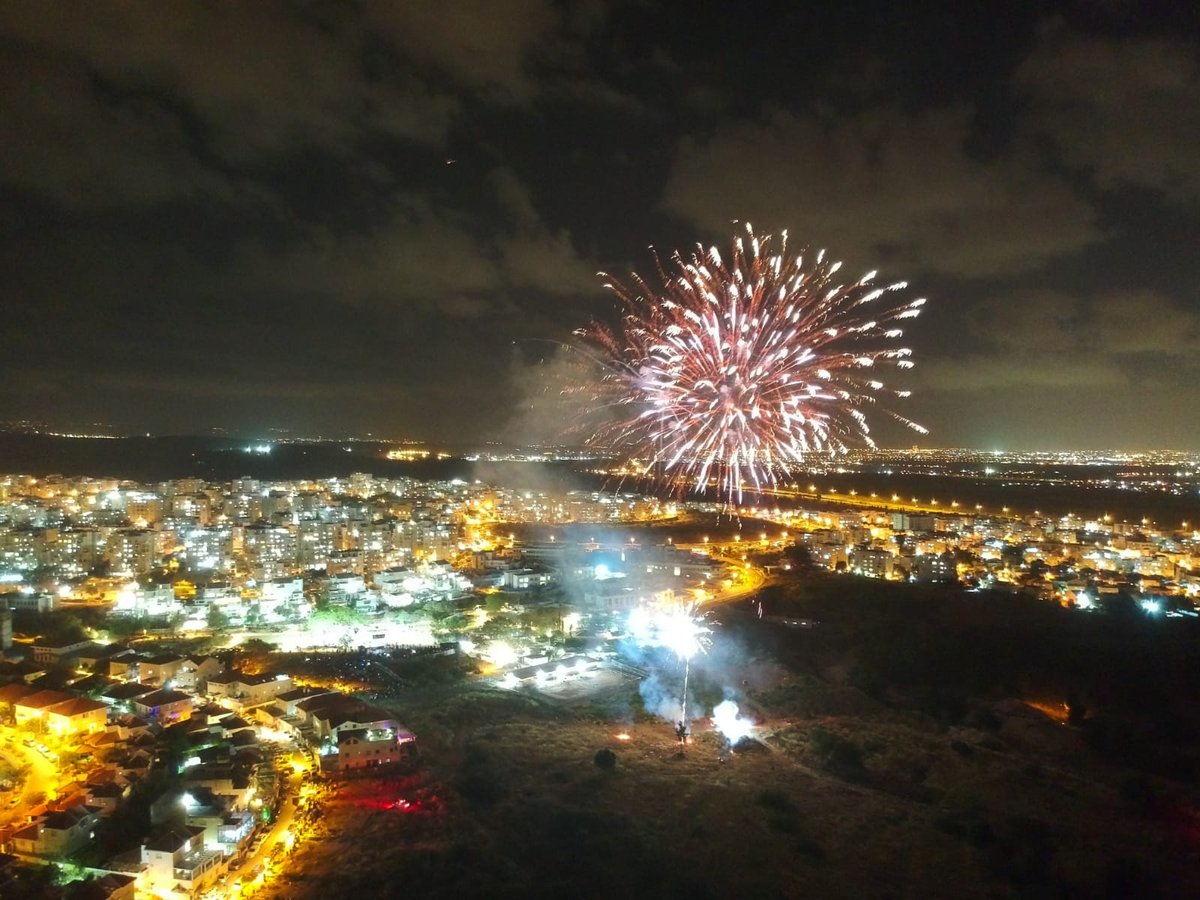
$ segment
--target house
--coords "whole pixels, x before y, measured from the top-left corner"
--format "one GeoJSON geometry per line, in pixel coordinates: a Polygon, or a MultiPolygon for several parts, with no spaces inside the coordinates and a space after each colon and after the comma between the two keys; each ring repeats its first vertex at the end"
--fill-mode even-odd
{"type": "Polygon", "coordinates": [[[104,876],[77,883],[81,885],[72,896],[78,900],[135,900],[137,878],[132,875],[115,872],[108,872],[104,876]]]}
{"type": "Polygon", "coordinates": [[[510,687],[526,686],[539,687],[561,683],[595,670],[600,665],[594,660],[578,655],[566,657],[561,659],[523,667],[513,670],[506,675],[503,683],[510,687]]]}
{"type": "Polygon", "coordinates": [[[281,694],[268,706],[259,707],[255,712],[255,718],[260,722],[272,728],[283,731],[297,738],[310,739],[313,735],[313,729],[307,721],[304,711],[298,708],[298,704],[306,700],[310,700],[318,696],[336,696],[337,692],[308,687],[301,687],[281,694]]]}
{"type": "Polygon", "coordinates": [[[36,692],[37,691],[23,682],[16,682],[7,684],[0,686],[0,706],[14,706],[17,701],[36,692]]]}
{"type": "Polygon", "coordinates": [[[55,665],[78,653],[96,647],[91,640],[85,639],[81,640],[38,640],[32,646],[32,654],[34,662],[55,665]]]}
{"type": "Polygon", "coordinates": [[[87,805],[95,810],[102,817],[106,817],[114,813],[124,800],[130,796],[131,790],[129,782],[122,778],[114,778],[109,780],[88,783],[85,789],[87,805]]]}
{"type": "Polygon", "coordinates": [[[232,706],[241,707],[255,706],[272,701],[279,695],[292,690],[293,684],[290,676],[283,674],[271,674],[247,675],[239,673],[227,673],[210,677],[207,681],[207,693],[215,699],[231,701],[232,706]]]}
{"type": "Polygon", "coordinates": [[[247,809],[234,811],[232,807],[233,798],[217,794],[208,788],[192,785],[185,791],[169,791],[151,805],[151,821],[159,825],[174,824],[204,828],[203,846],[212,849],[220,849],[226,857],[233,855],[248,839],[255,825],[255,814],[247,809]]]}
{"type": "Polygon", "coordinates": [[[108,706],[101,702],[81,697],[75,697],[49,707],[45,711],[46,731],[59,736],[74,734],[89,734],[104,730],[107,724],[108,706]]]}
{"type": "Polygon", "coordinates": [[[336,692],[325,689],[310,687],[300,687],[283,693],[276,697],[273,705],[273,711],[283,717],[294,717],[298,715],[303,715],[303,711],[297,708],[300,702],[322,696],[339,696],[336,692]]]}
{"type": "Polygon", "coordinates": [[[13,701],[14,717],[18,727],[27,727],[61,736],[80,733],[92,733],[105,729],[107,719],[108,705],[58,691],[47,690],[31,692],[13,701]]]}
{"type": "Polygon", "coordinates": [[[185,720],[190,717],[193,701],[191,695],[171,689],[161,689],[139,697],[131,701],[131,708],[134,713],[163,725],[185,720]]]}
{"type": "Polygon", "coordinates": [[[101,692],[114,684],[114,680],[103,674],[91,674],[69,681],[69,687],[72,692],[96,700],[101,692]]]}
{"type": "Polygon", "coordinates": [[[173,679],[173,686],[180,689],[191,691],[204,691],[209,678],[219,675],[224,671],[224,665],[218,658],[212,657],[193,656],[186,659],[173,679]]]}
{"type": "Polygon", "coordinates": [[[146,657],[130,650],[108,657],[108,674],[112,677],[127,681],[139,679],[140,664],[146,657]]]}
{"type": "Polygon", "coordinates": [[[320,732],[336,741],[341,732],[365,729],[390,729],[409,737],[400,740],[415,740],[413,736],[397,724],[387,710],[360,703],[353,707],[328,711],[317,718],[316,723],[320,732]]]}
{"type": "Polygon", "coordinates": [[[205,789],[228,800],[230,808],[236,810],[246,809],[256,790],[250,767],[228,763],[214,762],[188,767],[183,772],[185,790],[195,792],[200,789],[205,789]]]}
{"type": "Polygon", "coordinates": [[[123,648],[118,645],[93,644],[92,646],[81,649],[75,656],[75,663],[78,667],[97,672],[107,672],[109,660],[115,655],[124,652],[123,648]]]}
{"type": "Polygon", "coordinates": [[[150,722],[143,718],[130,714],[125,714],[115,718],[111,724],[109,731],[120,741],[128,741],[135,742],[139,738],[143,737],[152,739],[152,730],[150,722]]]}
{"type": "Polygon", "coordinates": [[[101,691],[99,698],[117,710],[128,712],[132,710],[132,705],[135,700],[155,692],[158,688],[135,681],[129,681],[112,685],[101,691]]]}
{"type": "Polygon", "coordinates": [[[415,737],[404,729],[396,728],[368,728],[343,730],[337,733],[336,753],[321,760],[324,766],[340,770],[348,770],[375,767],[399,762],[406,758],[408,749],[415,737]]]}
{"type": "Polygon", "coordinates": [[[344,694],[334,692],[315,696],[296,703],[297,714],[302,717],[302,728],[309,731],[317,738],[335,741],[336,731],[363,728],[378,724],[384,728],[392,721],[389,713],[377,708],[369,708],[359,700],[344,694]]]}
{"type": "Polygon", "coordinates": [[[135,781],[144,779],[149,773],[152,762],[152,756],[149,750],[142,748],[134,747],[117,749],[106,754],[104,761],[115,768],[116,772],[124,778],[135,781]]]}
{"type": "Polygon", "coordinates": [[[142,660],[139,665],[138,674],[139,681],[159,686],[166,686],[170,681],[174,685],[174,680],[189,660],[185,657],[174,654],[158,654],[142,660]]]}
{"type": "Polygon", "coordinates": [[[64,859],[79,851],[91,840],[97,817],[93,812],[82,806],[74,806],[62,811],[47,813],[13,834],[12,845],[15,853],[47,859],[64,859]]]}
{"type": "Polygon", "coordinates": [[[204,827],[175,825],[164,828],[142,845],[141,861],[146,867],[143,874],[143,888],[146,892],[165,897],[189,897],[198,895],[217,879],[223,854],[219,851],[204,849],[204,827]]]}
{"type": "Polygon", "coordinates": [[[0,653],[0,657],[8,657],[0,659],[0,679],[7,681],[19,681],[28,686],[46,674],[48,667],[23,659],[17,660],[12,657],[20,652],[18,645],[0,653]]]}
{"type": "Polygon", "coordinates": [[[505,589],[517,591],[525,591],[552,583],[554,577],[551,573],[527,568],[505,570],[503,574],[501,583],[505,589]]]}
{"type": "Polygon", "coordinates": [[[35,728],[44,723],[44,710],[50,706],[70,699],[71,695],[59,691],[30,689],[12,701],[15,722],[18,728],[30,726],[35,728]]]}

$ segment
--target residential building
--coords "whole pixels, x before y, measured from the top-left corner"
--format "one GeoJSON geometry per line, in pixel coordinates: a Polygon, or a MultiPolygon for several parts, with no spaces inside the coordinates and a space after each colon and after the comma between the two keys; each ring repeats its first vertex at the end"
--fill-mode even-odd
{"type": "Polygon", "coordinates": [[[67,858],[85,847],[92,838],[98,816],[82,806],[73,806],[65,810],[49,812],[13,834],[12,845],[18,854],[50,860],[58,860],[67,858]]]}
{"type": "Polygon", "coordinates": [[[177,825],[164,828],[142,845],[141,860],[145,867],[143,889],[150,894],[174,898],[195,897],[215,881],[219,874],[223,854],[218,850],[206,850],[204,846],[205,828],[197,826],[177,825]]]}
{"type": "Polygon", "coordinates": [[[190,717],[194,698],[189,694],[171,689],[161,689],[130,700],[131,710],[138,715],[164,725],[185,720],[190,717]]]}

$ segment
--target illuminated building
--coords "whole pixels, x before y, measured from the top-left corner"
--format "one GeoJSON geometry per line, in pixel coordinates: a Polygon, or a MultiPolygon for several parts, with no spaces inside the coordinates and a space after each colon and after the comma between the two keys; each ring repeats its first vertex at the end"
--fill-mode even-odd
{"type": "Polygon", "coordinates": [[[181,529],[178,533],[178,539],[183,549],[182,554],[192,568],[206,570],[227,568],[233,553],[233,529],[228,526],[211,526],[209,527],[193,527],[181,529]]]}
{"type": "Polygon", "coordinates": [[[38,566],[38,545],[36,532],[24,529],[16,529],[0,533],[0,569],[14,571],[31,571],[38,566]]]}
{"type": "Polygon", "coordinates": [[[242,528],[241,556],[245,572],[257,580],[264,581],[295,573],[297,562],[297,536],[285,526],[257,524],[242,528]]]}
{"type": "Polygon", "coordinates": [[[130,705],[133,712],[137,715],[165,726],[172,723],[189,719],[194,701],[190,694],[170,689],[160,689],[131,700],[130,705]]]}
{"type": "Polygon", "coordinates": [[[145,573],[158,563],[161,557],[159,532],[141,528],[123,528],[115,531],[108,537],[103,555],[112,566],[115,572],[133,575],[145,573]]]}
{"type": "Polygon", "coordinates": [[[407,757],[408,745],[416,739],[411,733],[399,728],[356,728],[340,730],[336,733],[336,754],[323,761],[323,765],[340,770],[367,768],[397,763],[407,757]]]}
{"type": "Polygon", "coordinates": [[[953,554],[947,551],[942,553],[919,555],[914,559],[912,573],[913,578],[918,581],[932,581],[936,582],[957,580],[956,569],[953,554]]]}
{"type": "Polygon", "coordinates": [[[223,854],[218,850],[206,850],[204,846],[205,828],[185,825],[165,828],[141,846],[141,862],[145,864],[143,890],[171,897],[178,893],[196,897],[216,879],[223,854]]]}
{"type": "Polygon", "coordinates": [[[39,639],[32,646],[33,661],[41,663],[58,664],[77,652],[92,646],[92,642],[86,639],[75,641],[60,641],[39,639]]]}
{"type": "Polygon", "coordinates": [[[302,568],[326,568],[330,554],[334,552],[337,527],[332,523],[310,520],[301,520],[297,527],[297,564],[302,568]]]}
{"type": "Polygon", "coordinates": [[[48,812],[12,835],[13,849],[18,853],[47,860],[64,859],[84,848],[89,842],[98,817],[83,806],[74,806],[66,810],[48,812]]]}
{"type": "Polygon", "coordinates": [[[27,727],[58,736],[63,736],[80,733],[93,733],[104,729],[107,722],[108,705],[59,691],[47,690],[37,690],[26,688],[22,695],[12,699],[15,723],[20,727],[27,727]]]}
{"type": "Polygon", "coordinates": [[[137,491],[128,493],[125,500],[125,512],[128,519],[139,527],[144,527],[157,523],[162,517],[164,505],[162,497],[155,493],[137,491]]]}
{"type": "Polygon", "coordinates": [[[855,548],[852,553],[852,568],[855,573],[870,577],[882,579],[892,577],[895,558],[891,553],[883,549],[867,548],[855,548]]]}
{"type": "Polygon", "coordinates": [[[66,530],[54,529],[45,529],[39,536],[39,548],[38,555],[42,565],[53,567],[70,577],[84,574],[94,567],[100,557],[100,551],[104,543],[98,530],[94,528],[75,528],[66,530]]]}
{"type": "Polygon", "coordinates": [[[259,614],[265,622],[279,621],[291,616],[308,614],[310,609],[304,597],[304,583],[301,577],[285,576],[262,582],[259,586],[259,597],[258,602],[259,614]]]}
{"type": "Polygon", "coordinates": [[[207,526],[211,523],[212,513],[211,501],[207,495],[198,493],[179,493],[172,495],[167,503],[167,516],[173,519],[190,521],[202,527],[207,526]]]}
{"type": "Polygon", "coordinates": [[[257,675],[249,675],[232,672],[212,676],[207,679],[206,690],[211,698],[228,700],[237,706],[253,706],[268,702],[293,689],[293,684],[289,675],[265,673],[257,675]]]}

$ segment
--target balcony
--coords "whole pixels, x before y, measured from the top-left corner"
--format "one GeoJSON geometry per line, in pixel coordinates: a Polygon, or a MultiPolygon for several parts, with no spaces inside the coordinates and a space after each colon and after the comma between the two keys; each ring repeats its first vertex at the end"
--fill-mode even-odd
{"type": "Polygon", "coordinates": [[[173,877],[177,880],[186,884],[196,881],[219,862],[223,855],[220,850],[202,850],[189,853],[180,863],[173,868],[173,877]]]}

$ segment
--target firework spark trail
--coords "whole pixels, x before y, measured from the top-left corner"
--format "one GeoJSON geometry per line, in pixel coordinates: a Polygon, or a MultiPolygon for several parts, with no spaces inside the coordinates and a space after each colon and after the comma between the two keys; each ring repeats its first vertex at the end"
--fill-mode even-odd
{"type": "Polygon", "coordinates": [[[706,652],[711,642],[711,631],[696,601],[667,610],[651,613],[644,609],[635,609],[629,616],[628,629],[638,642],[650,646],[663,646],[684,662],[683,693],[681,703],[681,722],[687,722],[687,696],[690,673],[690,661],[694,656],[706,652]]]}
{"type": "Polygon", "coordinates": [[[690,671],[690,657],[685,662],[683,689],[681,703],[681,712],[680,721],[687,724],[687,701],[690,671]]]}
{"type": "MultiPolygon", "coordinates": [[[[875,447],[864,410],[880,396],[907,397],[909,391],[889,389],[873,375],[878,367],[911,368],[911,351],[893,344],[904,333],[895,323],[919,315],[924,298],[897,305],[882,299],[907,285],[873,286],[874,271],[849,284],[835,281],[841,264],[827,259],[822,251],[807,265],[803,255],[788,258],[786,232],[781,236],[778,253],[770,253],[772,237],[756,237],[748,224],[746,237],[735,239],[732,259],[727,265],[717,248],[698,248],[689,260],[674,254],[675,273],[668,273],[655,258],[661,289],[653,289],[640,275],[632,275],[633,290],[606,275],[606,285],[624,304],[623,322],[617,329],[596,323],[578,333],[587,349],[584,354],[603,368],[601,405],[622,410],[618,420],[598,428],[591,442],[614,446],[634,458],[649,459],[648,471],[661,467],[671,479],[703,490],[713,477],[729,503],[741,500],[743,486],[766,487],[801,463],[806,454],[846,450],[853,442],[875,447]]],[[[923,434],[921,426],[888,410],[888,415],[923,434]]]]}
{"type": "Polygon", "coordinates": [[[706,650],[710,642],[708,635],[710,630],[704,622],[703,615],[698,612],[698,604],[692,603],[685,607],[681,607],[661,617],[659,623],[659,630],[666,646],[684,660],[684,677],[681,704],[681,722],[687,723],[687,707],[690,672],[690,664],[692,657],[706,650]]]}

